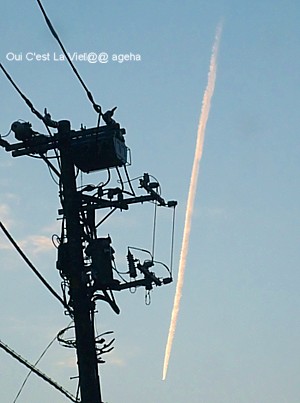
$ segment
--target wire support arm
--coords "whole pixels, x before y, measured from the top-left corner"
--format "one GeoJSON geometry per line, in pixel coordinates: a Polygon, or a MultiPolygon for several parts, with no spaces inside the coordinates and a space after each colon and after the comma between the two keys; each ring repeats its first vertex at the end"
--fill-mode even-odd
{"type": "MultiPolygon", "coordinates": [[[[93,196],[87,195],[82,195],[82,210],[98,209],[109,208],[114,208],[124,210],[129,210],[129,205],[139,203],[149,202],[158,200],[152,194],[150,195],[146,195],[134,197],[125,198],[121,201],[115,200],[111,200],[101,199],[93,196]]],[[[63,214],[63,210],[61,208],[58,212],[59,214],[63,214]]],[[[163,206],[168,205],[164,202],[163,206]]]]}

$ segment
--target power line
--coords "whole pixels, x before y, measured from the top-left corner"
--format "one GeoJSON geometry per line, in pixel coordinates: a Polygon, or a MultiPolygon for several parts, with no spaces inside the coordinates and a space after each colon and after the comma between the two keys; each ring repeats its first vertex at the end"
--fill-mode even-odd
{"type": "Polygon", "coordinates": [[[35,114],[38,118],[44,122],[44,118],[40,112],[35,109],[32,103],[22,92],[13,80],[12,78],[2,64],[3,63],[0,63],[0,67],[3,72],[7,78],[28,106],[33,114],[35,114]]]}
{"type": "Polygon", "coordinates": [[[46,12],[40,0],[37,0],[37,2],[45,19],[46,23],[54,38],[55,38],[64,54],[73,71],[77,77],[80,82],[82,86],[86,92],[88,98],[92,104],[94,109],[99,115],[99,117],[101,116],[102,112],[101,106],[95,103],[92,93],[91,93],[78,72],[76,68],[72,62],[64,46],[59,37],[46,13],[46,12]]]}
{"type": "Polygon", "coordinates": [[[65,389],[49,377],[33,365],[28,362],[28,361],[18,354],[7,345],[0,340],[0,348],[4,349],[5,351],[24,365],[37,375],[56,389],[62,393],[70,400],[75,403],[79,402],[79,400],[75,398],[72,394],[65,389]]]}
{"type": "MultiPolygon", "coordinates": [[[[33,372],[33,369],[31,368],[25,378],[14,400],[13,399],[13,403],[17,403],[16,402],[22,391],[25,386],[26,383],[30,376],[33,372]]],[[[35,367],[37,366],[39,362],[46,353],[48,350],[56,340],[56,335],[47,346],[38,359],[33,365],[35,367]]]]}
{"type": "MultiPolygon", "coordinates": [[[[0,67],[10,82],[28,106],[33,114],[35,114],[39,120],[40,119],[43,122],[49,135],[52,137],[53,135],[50,130],[48,126],[55,127],[56,127],[56,123],[57,122],[51,121],[51,117],[49,113],[48,115],[46,108],[45,111],[45,116],[43,116],[40,112],[35,109],[32,103],[19,88],[14,81],[2,64],[3,63],[0,63],[0,67]]],[[[48,166],[49,167],[50,162],[44,156],[40,154],[48,166]]],[[[58,163],[59,168],[60,164],[58,156],[57,150],[54,150],[58,163]]],[[[54,166],[52,165],[51,167],[55,173],[59,176],[58,172],[54,166]]],[[[5,137],[8,136],[10,132],[6,135],[1,137],[5,137]]]]}
{"type": "MultiPolygon", "coordinates": [[[[56,335],[47,346],[34,364],[34,366],[35,368],[56,340],[57,339],[57,335],[56,335]]],[[[22,391],[28,379],[32,373],[33,371],[31,368],[30,370],[26,376],[15,398],[13,402],[13,403],[17,403],[16,402],[22,391]]],[[[68,327],[69,326],[72,324],[73,320],[69,323],[68,327]]]]}
{"type": "MultiPolygon", "coordinates": [[[[32,113],[36,115],[38,119],[40,119],[44,124],[46,128],[49,135],[52,136],[52,134],[49,128],[50,117],[51,116],[47,114],[46,108],[45,111],[45,116],[42,115],[39,111],[35,109],[34,105],[32,103],[25,95],[16,84],[12,78],[2,64],[3,63],[0,63],[0,67],[3,72],[9,81],[13,86],[18,93],[25,102],[30,109],[32,113]]],[[[5,137],[7,136],[3,136],[1,137],[5,137]]]]}
{"type": "Polygon", "coordinates": [[[57,293],[52,287],[39,272],[24,253],[8,231],[2,222],[0,220],[0,227],[8,239],[20,255],[31,269],[34,273],[40,280],[56,299],[70,312],[70,308],[69,307],[57,293]]]}

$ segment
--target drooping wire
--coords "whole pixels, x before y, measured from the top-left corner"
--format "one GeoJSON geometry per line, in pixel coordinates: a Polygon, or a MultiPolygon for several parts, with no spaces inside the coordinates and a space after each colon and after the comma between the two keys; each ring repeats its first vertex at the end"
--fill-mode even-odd
{"type": "Polygon", "coordinates": [[[37,375],[56,389],[65,395],[67,398],[76,403],[78,401],[72,394],[62,387],[41,371],[18,354],[7,345],[0,340],[0,347],[14,358],[24,365],[37,375]]]}
{"type": "Polygon", "coordinates": [[[114,272],[117,273],[117,274],[121,279],[123,281],[126,283],[128,283],[128,281],[121,275],[125,275],[128,274],[128,270],[127,272],[120,272],[117,268],[115,261],[114,261],[112,265],[113,269],[114,272]]]}
{"type": "Polygon", "coordinates": [[[69,325],[57,333],[56,338],[60,344],[61,346],[69,348],[76,348],[76,340],[73,338],[63,338],[63,336],[68,330],[76,328],[74,327],[76,326],[71,324],[73,323],[72,321],[69,325]]]}
{"type": "Polygon", "coordinates": [[[9,136],[12,130],[10,129],[8,133],[5,135],[0,135],[0,138],[4,138],[9,136]]]}
{"type": "Polygon", "coordinates": [[[130,246],[128,246],[128,249],[131,250],[131,249],[134,250],[144,252],[150,255],[152,262],[153,260],[153,255],[147,250],[142,248],[130,246]]]}
{"type": "Polygon", "coordinates": [[[59,182],[57,181],[53,175],[53,174],[49,165],[47,163],[47,165],[49,172],[51,178],[55,184],[59,186],[59,182]]]}
{"type": "Polygon", "coordinates": [[[116,169],[119,179],[119,181],[121,185],[121,190],[123,193],[124,189],[124,184],[120,171],[118,167],[116,167],[116,169]]]}
{"type": "MultiPolygon", "coordinates": [[[[49,169],[50,172],[51,168],[53,172],[59,177],[60,177],[60,173],[56,168],[49,160],[47,157],[42,154],[40,154],[41,159],[43,159],[43,160],[47,165],[49,169]]],[[[59,162],[59,160],[58,155],[57,157],[56,157],[59,162]]],[[[58,183],[54,180],[57,185],[58,183]]],[[[53,178],[52,174],[51,177],[53,178]]]]}
{"type": "Polygon", "coordinates": [[[153,260],[153,263],[155,263],[163,266],[167,271],[170,275],[171,276],[172,276],[171,271],[166,264],[160,261],[153,260]]]}
{"type": "Polygon", "coordinates": [[[170,273],[172,278],[173,269],[173,265],[174,251],[174,246],[175,232],[175,228],[176,210],[176,206],[174,206],[173,209],[172,226],[171,243],[170,260],[170,273]]]}
{"type": "Polygon", "coordinates": [[[101,184],[102,188],[103,188],[108,185],[111,179],[111,173],[109,168],[107,168],[107,171],[108,175],[107,179],[105,183],[101,184]]]}
{"type": "Polygon", "coordinates": [[[51,239],[52,241],[53,246],[54,246],[57,250],[60,244],[61,244],[61,240],[59,236],[57,234],[53,234],[51,239]]]}
{"type": "Polygon", "coordinates": [[[124,165],[124,169],[128,183],[133,196],[136,196],[135,192],[132,186],[128,171],[126,165],[124,165]]]}
{"type": "Polygon", "coordinates": [[[131,196],[135,196],[135,193],[133,188],[131,184],[131,181],[128,174],[127,170],[125,168],[126,178],[127,176],[127,181],[124,181],[121,175],[121,173],[118,167],[115,167],[118,175],[118,183],[122,184],[121,185],[121,189],[122,193],[125,193],[131,196]],[[125,183],[129,183],[130,188],[130,192],[125,190],[125,183]]]}
{"type": "Polygon", "coordinates": [[[37,0],[37,2],[45,19],[46,23],[54,38],[55,38],[64,54],[73,71],[77,77],[80,82],[82,86],[86,92],[88,98],[92,104],[95,111],[99,114],[98,125],[100,124],[100,117],[102,113],[101,110],[102,112],[101,106],[95,103],[94,99],[91,92],[89,90],[78,72],[71,60],[63,44],[60,39],[51,22],[47,15],[45,10],[40,0],[37,0]]]}
{"type": "Polygon", "coordinates": [[[157,212],[157,203],[154,203],[154,211],[153,226],[152,243],[152,255],[154,258],[155,250],[156,233],[157,212]]]}
{"type": "Polygon", "coordinates": [[[161,186],[159,182],[155,176],[151,175],[148,176],[150,177],[156,181],[157,182],[159,191],[158,194],[161,195],[162,191],[161,190],[161,186]]]}
{"type": "MultiPolygon", "coordinates": [[[[140,175],[132,179],[130,179],[131,182],[136,181],[144,177],[142,176],[144,175],[140,175]]],[[[129,182],[127,181],[128,182],[123,182],[125,183],[129,182]]]]}
{"type": "Polygon", "coordinates": [[[52,287],[39,272],[31,262],[13,238],[4,225],[0,220],[0,227],[8,239],[23,259],[31,269],[34,273],[50,292],[70,313],[70,309],[69,307],[57,293],[52,287]]]}
{"type": "Polygon", "coordinates": [[[57,169],[50,161],[50,159],[56,159],[58,163],[59,169],[61,169],[59,158],[56,148],[54,151],[56,155],[54,156],[48,157],[41,153],[37,156],[30,154],[27,155],[31,158],[38,159],[42,159],[46,164],[49,170],[50,175],[56,185],[60,185],[59,184],[55,179],[52,174],[51,170],[59,177],[60,177],[60,173],[57,169]]]}
{"type": "MultiPolygon", "coordinates": [[[[33,365],[35,368],[47,352],[52,345],[53,345],[56,340],[56,336],[57,337],[56,335],[47,346],[37,360],[33,365]]],[[[31,368],[30,370],[26,376],[15,398],[13,402],[14,403],[16,403],[17,400],[25,386],[26,383],[33,371],[31,368]]],[[[71,325],[73,321],[74,320],[72,320],[69,325],[71,325]]],[[[78,401],[77,397],[76,398],[78,401]]]]}

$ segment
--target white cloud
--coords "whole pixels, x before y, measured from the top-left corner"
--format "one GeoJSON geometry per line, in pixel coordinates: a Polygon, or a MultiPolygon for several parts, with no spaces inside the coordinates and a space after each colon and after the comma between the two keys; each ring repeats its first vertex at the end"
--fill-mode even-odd
{"type": "Polygon", "coordinates": [[[41,230],[41,232],[48,234],[52,234],[56,233],[60,234],[61,228],[61,223],[57,221],[56,221],[53,223],[43,227],[41,230]]]}
{"type": "Polygon", "coordinates": [[[1,203],[0,206],[0,219],[3,223],[5,226],[9,227],[13,224],[13,220],[11,216],[11,210],[10,206],[6,203],[1,203]]]}
{"type": "Polygon", "coordinates": [[[53,250],[54,246],[53,246],[51,238],[43,235],[32,235],[19,242],[20,247],[25,249],[36,255],[37,254],[48,252],[49,250],[53,250]]]}
{"type": "Polygon", "coordinates": [[[55,365],[59,367],[70,368],[77,368],[77,364],[75,352],[75,348],[74,351],[74,355],[64,359],[56,362],[55,365]]]}
{"type": "MultiPolygon", "coordinates": [[[[124,359],[120,357],[116,356],[110,356],[112,357],[107,358],[107,362],[111,365],[119,367],[125,367],[126,365],[126,363],[124,359]]],[[[105,355],[103,356],[104,360],[106,358],[105,355]]]]}
{"type": "Polygon", "coordinates": [[[11,248],[11,246],[9,242],[4,240],[0,240],[0,250],[10,250],[11,248]]]}
{"type": "Polygon", "coordinates": [[[217,218],[225,218],[227,217],[227,213],[225,209],[226,208],[218,207],[210,208],[208,208],[207,211],[208,215],[217,218]]]}
{"type": "Polygon", "coordinates": [[[8,161],[1,161],[0,164],[0,168],[9,168],[13,166],[13,162],[10,160],[6,160],[8,161]]]}
{"type": "MultiPolygon", "coordinates": [[[[11,217],[11,209],[9,205],[5,203],[0,203],[0,220],[6,228],[10,228],[14,223],[14,221],[11,217]]],[[[0,250],[7,250],[11,249],[11,245],[10,243],[5,236],[5,235],[0,229],[0,250]]]]}

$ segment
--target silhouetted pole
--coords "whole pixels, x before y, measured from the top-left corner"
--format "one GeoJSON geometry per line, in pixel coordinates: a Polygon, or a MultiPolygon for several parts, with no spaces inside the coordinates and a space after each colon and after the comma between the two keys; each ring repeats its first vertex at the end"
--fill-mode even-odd
{"type": "Polygon", "coordinates": [[[67,268],[70,285],[70,297],[74,312],[74,317],[79,376],[79,381],[82,403],[102,403],[95,342],[93,317],[92,313],[94,308],[91,301],[88,291],[85,279],[83,255],[83,250],[81,238],[81,228],[79,214],[81,203],[76,190],[76,184],[75,171],[70,144],[70,121],[63,120],[59,122],[58,128],[59,138],[59,144],[61,167],[61,183],[62,187],[61,192],[62,205],[66,222],[67,248],[67,260],[69,264],[67,268]]]}

